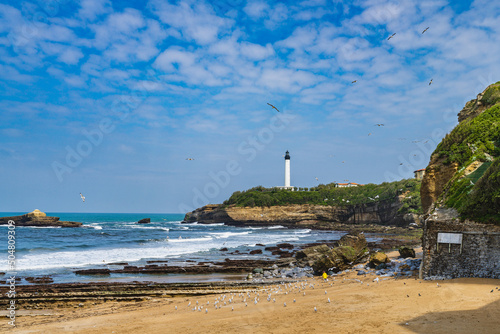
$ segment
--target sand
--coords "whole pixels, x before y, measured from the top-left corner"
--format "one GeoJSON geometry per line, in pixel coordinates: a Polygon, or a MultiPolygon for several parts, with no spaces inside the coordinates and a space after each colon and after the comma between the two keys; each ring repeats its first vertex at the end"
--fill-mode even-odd
{"type": "MultiPolygon", "coordinates": [[[[414,278],[380,278],[379,283],[374,282],[376,275],[358,276],[352,271],[324,282],[321,278],[307,279],[305,291],[294,287],[299,286],[305,282],[292,283],[292,287],[277,284],[267,288],[272,290],[271,302],[266,301],[269,291],[259,290],[258,303],[254,305],[255,291],[240,297],[241,290],[236,291],[231,304],[228,300],[232,297],[229,291],[225,293],[227,305],[215,310],[214,299],[223,297],[220,293],[200,296],[155,298],[147,301],[129,304],[112,302],[75,308],[66,308],[54,310],[37,310],[38,316],[18,316],[16,328],[8,331],[12,333],[192,333],[500,333],[500,281],[493,279],[465,278],[442,281],[425,281],[414,278]],[[192,311],[198,300],[198,306],[203,306],[203,311],[192,311]],[[277,285],[282,288],[276,293],[277,285]],[[245,297],[247,305],[243,302],[245,297]]],[[[2,331],[7,328],[2,324],[2,331]]]]}

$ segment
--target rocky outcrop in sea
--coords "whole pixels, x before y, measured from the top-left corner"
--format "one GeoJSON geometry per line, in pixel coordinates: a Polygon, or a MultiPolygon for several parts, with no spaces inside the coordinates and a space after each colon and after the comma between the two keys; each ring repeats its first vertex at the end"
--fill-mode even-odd
{"type": "Polygon", "coordinates": [[[64,221],[60,221],[58,217],[52,217],[48,216],[43,212],[37,209],[29,213],[19,216],[4,217],[0,217],[0,225],[7,225],[10,220],[14,221],[16,226],[24,226],[47,227],[79,227],[83,224],[79,222],[64,221]]]}

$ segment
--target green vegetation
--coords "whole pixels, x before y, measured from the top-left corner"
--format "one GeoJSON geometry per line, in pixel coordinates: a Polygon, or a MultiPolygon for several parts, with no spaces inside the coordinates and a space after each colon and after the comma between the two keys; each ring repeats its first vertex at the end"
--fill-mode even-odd
{"type": "Polygon", "coordinates": [[[459,208],[459,212],[463,215],[463,217],[483,222],[500,224],[500,159],[496,159],[494,163],[488,168],[481,178],[477,182],[472,189],[468,191],[464,204],[459,208]]]}
{"type": "Polygon", "coordinates": [[[442,159],[444,164],[457,163],[459,168],[457,172],[447,185],[441,198],[446,206],[457,209],[463,218],[468,218],[476,221],[500,224],[500,169],[499,165],[500,149],[500,86],[494,86],[487,89],[482,99],[485,104],[496,104],[474,118],[465,120],[456,126],[443,140],[437,147],[433,154],[442,159]],[[472,162],[481,162],[482,164],[479,168],[467,176],[466,169],[472,162]]]}
{"type": "Polygon", "coordinates": [[[500,105],[495,105],[474,118],[463,121],[454,128],[442,141],[433,153],[444,159],[444,164],[449,164],[454,162],[458,163],[459,168],[467,166],[475,160],[484,161],[490,160],[488,156],[500,156],[500,148],[497,144],[500,140],[500,105]]]}
{"type": "MultiPolygon", "coordinates": [[[[493,105],[499,102],[500,102],[500,86],[492,86],[486,90],[481,101],[485,104],[489,105],[493,105]]],[[[499,85],[500,82],[495,83],[499,85]]]]}
{"type": "Polygon", "coordinates": [[[293,191],[274,188],[265,188],[261,186],[255,187],[243,192],[238,191],[234,193],[228,200],[224,201],[224,205],[249,206],[247,207],[262,206],[268,206],[298,204],[308,204],[338,206],[344,206],[369,203],[387,200],[393,201],[400,195],[405,195],[402,199],[403,205],[399,211],[401,213],[421,213],[420,190],[421,181],[414,179],[407,179],[388,183],[386,182],[378,185],[374,184],[367,184],[363,186],[343,188],[338,188],[334,182],[326,185],[322,184],[309,189],[305,188],[298,188],[298,191],[293,191]]]}

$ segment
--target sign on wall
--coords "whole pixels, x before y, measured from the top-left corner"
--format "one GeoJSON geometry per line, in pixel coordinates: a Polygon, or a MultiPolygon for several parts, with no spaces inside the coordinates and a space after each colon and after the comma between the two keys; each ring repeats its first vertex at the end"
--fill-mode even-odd
{"type": "Polygon", "coordinates": [[[437,243],[459,244],[462,244],[462,236],[464,236],[460,233],[438,233],[437,243]]]}

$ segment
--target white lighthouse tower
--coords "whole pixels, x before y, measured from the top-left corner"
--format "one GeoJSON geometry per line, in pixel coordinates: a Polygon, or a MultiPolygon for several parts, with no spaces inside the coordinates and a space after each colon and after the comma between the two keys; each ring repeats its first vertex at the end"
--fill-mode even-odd
{"type": "Polygon", "coordinates": [[[290,183],[290,157],[288,149],[286,152],[285,159],[285,181],[284,188],[291,188],[290,183]]]}

